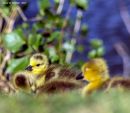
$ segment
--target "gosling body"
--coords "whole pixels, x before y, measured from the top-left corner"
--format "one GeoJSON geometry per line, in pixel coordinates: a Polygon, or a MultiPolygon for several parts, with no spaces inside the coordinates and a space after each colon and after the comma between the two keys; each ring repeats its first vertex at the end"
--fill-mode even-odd
{"type": "Polygon", "coordinates": [[[100,89],[105,82],[110,79],[108,69],[108,67],[105,60],[101,58],[97,58],[93,59],[85,63],[82,67],[83,78],[87,81],[88,81],[88,84],[84,87],[82,91],[82,95],[84,96],[88,93],[90,93],[99,89],[100,89]]]}
{"type": "MultiPolygon", "coordinates": [[[[34,76],[33,78],[35,79],[32,86],[32,90],[35,90],[44,85],[45,83],[56,79],[56,80],[58,79],[62,80],[60,79],[68,79],[68,80],[72,79],[76,80],[76,76],[80,73],[82,72],[80,72],[75,70],[68,67],[57,64],[51,64],[49,65],[47,56],[43,54],[37,53],[31,56],[33,57],[30,58],[30,62],[28,67],[26,68],[26,72],[27,70],[30,74],[28,75],[34,76]]],[[[77,82],[79,82],[78,80],[77,82]]]]}

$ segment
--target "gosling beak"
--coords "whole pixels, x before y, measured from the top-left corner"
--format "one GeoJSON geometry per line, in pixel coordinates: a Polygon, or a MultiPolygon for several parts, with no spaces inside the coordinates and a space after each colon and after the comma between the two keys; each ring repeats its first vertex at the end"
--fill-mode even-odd
{"type": "Polygon", "coordinates": [[[32,66],[30,65],[26,67],[25,70],[32,71],[32,66]]]}
{"type": "Polygon", "coordinates": [[[84,77],[81,72],[80,74],[76,76],[76,80],[80,80],[84,78],[84,77]]]}

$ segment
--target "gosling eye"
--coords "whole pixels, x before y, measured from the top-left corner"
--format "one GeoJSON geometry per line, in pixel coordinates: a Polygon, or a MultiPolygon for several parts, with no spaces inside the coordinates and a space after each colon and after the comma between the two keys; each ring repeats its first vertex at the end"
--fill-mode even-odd
{"type": "Polygon", "coordinates": [[[35,65],[38,66],[40,66],[40,64],[35,65]]]}

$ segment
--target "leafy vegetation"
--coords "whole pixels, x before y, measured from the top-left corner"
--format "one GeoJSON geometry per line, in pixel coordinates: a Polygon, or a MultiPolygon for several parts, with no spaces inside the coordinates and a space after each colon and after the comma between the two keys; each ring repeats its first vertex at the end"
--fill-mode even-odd
{"type": "MultiPolygon", "coordinates": [[[[28,62],[27,59],[32,53],[41,52],[45,53],[48,57],[50,61],[50,63],[57,63],[67,65],[73,65],[71,61],[73,57],[73,53],[76,51],[82,53],[80,52],[84,52],[85,49],[77,40],[82,37],[86,37],[87,35],[88,28],[86,24],[82,24],[78,25],[77,22],[81,23],[83,15],[83,12],[87,10],[89,1],[85,0],[71,0],[70,3],[68,10],[64,16],[62,14],[62,7],[61,0],[55,0],[55,2],[52,7],[50,1],[46,0],[40,0],[38,1],[39,7],[39,11],[35,17],[31,19],[28,19],[24,14],[24,10],[28,9],[29,3],[23,4],[19,2],[19,5],[15,4],[15,2],[7,1],[9,0],[4,0],[0,10],[1,13],[3,18],[3,19],[0,21],[5,20],[5,24],[1,28],[0,42],[1,54],[0,56],[1,60],[1,64],[7,54],[8,50],[10,54],[10,58],[5,62],[7,62],[6,69],[6,73],[10,73],[13,74],[18,71],[23,69],[27,66],[28,62]],[[70,17],[70,13],[72,9],[72,7],[76,7],[77,8],[77,12],[76,21],[73,23],[70,17]],[[18,25],[14,28],[14,24],[17,20],[19,15],[23,20],[23,23],[18,25]],[[32,24],[29,23],[32,22],[32,24]]],[[[90,46],[92,46],[92,49],[88,55],[90,58],[99,57],[103,55],[104,54],[104,50],[103,45],[101,40],[97,39],[90,42],[90,46]]],[[[77,62],[76,66],[81,66],[83,61],[82,60],[78,62],[77,62]]]]}

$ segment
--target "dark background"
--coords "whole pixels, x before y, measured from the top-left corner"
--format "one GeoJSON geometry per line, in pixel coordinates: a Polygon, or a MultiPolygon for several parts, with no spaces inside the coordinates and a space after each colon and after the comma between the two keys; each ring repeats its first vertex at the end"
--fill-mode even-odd
{"type": "MultiPolygon", "coordinates": [[[[123,64],[122,59],[116,51],[114,47],[114,44],[120,41],[125,43],[125,45],[129,48],[130,42],[130,38],[129,34],[121,17],[120,12],[119,1],[121,0],[90,0],[88,10],[84,12],[82,22],[88,24],[89,32],[85,39],[79,39],[79,41],[78,42],[84,45],[86,46],[84,47],[88,48],[87,44],[89,40],[93,39],[94,38],[98,38],[103,39],[106,50],[105,58],[107,61],[109,65],[110,71],[113,74],[121,74],[123,71],[123,64]]],[[[28,7],[24,12],[27,17],[30,18],[34,17],[37,13],[39,9],[38,3],[38,0],[17,0],[20,1],[25,1],[29,2],[29,6],[28,7]]],[[[73,57],[73,62],[77,61],[81,59],[86,60],[87,49],[86,50],[84,53],[80,54],[75,53],[73,57]]],[[[77,9],[74,7],[71,13],[71,19],[75,21],[76,15],[75,16],[77,9]]],[[[63,10],[62,14],[64,15],[69,5],[69,1],[67,0],[65,0],[64,10],[63,10]]],[[[126,6],[128,10],[129,12],[130,10],[130,0],[124,0],[126,6]]],[[[20,19],[14,24],[17,25],[19,24],[23,21],[20,19]]],[[[52,7],[53,7],[54,1],[52,0],[49,1],[52,3],[52,7]]],[[[129,49],[128,50],[127,52],[129,53],[129,49]]]]}

